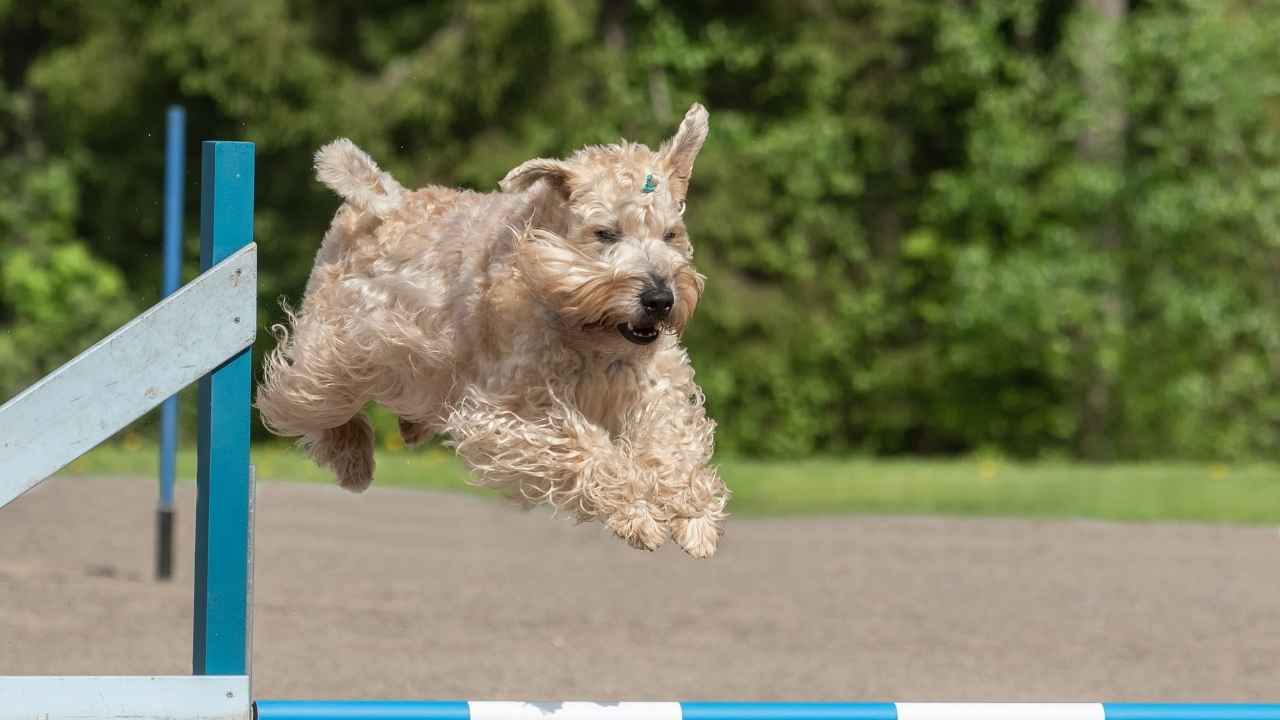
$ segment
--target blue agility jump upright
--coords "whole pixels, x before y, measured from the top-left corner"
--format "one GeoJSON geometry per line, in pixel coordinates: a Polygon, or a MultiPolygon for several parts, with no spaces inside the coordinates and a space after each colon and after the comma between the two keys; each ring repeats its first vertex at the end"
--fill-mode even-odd
{"type": "MultiPolygon", "coordinates": [[[[165,171],[164,186],[163,293],[165,297],[175,292],[180,284],[183,216],[183,193],[185,126],[185,112],[182,107],[174,106],[167,109],[166,120],[165,171]]],[[[159,495],[157,507],[156,554],[156,579],[165,580],[172,578],[173,560],[173,491],[176,472],[176,457],[178,433],[178,397],[174,395],[166,399],[161,406],[159,476],[159,495]]]]}
{"type": "Polygon", "coordinates": [[[199,382],[199,411],[193,675],[172,677],[36,676],[0,677],[0,720],[59,720],[149,718],[176,720],[812,720],[1280,720],[1280,704],[986,703],[857,702],[853,703],[678,702],[313,701],[252,699],[250,682],[253,476],[250,460],[251,347],[256,329],[256,247],[253,242],[254,148],[249,142],[205,142],[202,147],[201,202],[201,275],[0,408],[0,505],[6,504],[192,382],[199,382]]]}

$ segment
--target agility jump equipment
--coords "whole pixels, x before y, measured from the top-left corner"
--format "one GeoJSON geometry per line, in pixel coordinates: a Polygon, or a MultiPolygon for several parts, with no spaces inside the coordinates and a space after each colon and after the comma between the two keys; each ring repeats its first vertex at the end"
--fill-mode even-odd
{"type": "Polygon", "coordinates": [[[187,720],[1280,720],[1280,704],[996,703],[576,702],[354,701],[253,700],[250,690],[253,484],[250,462],[250,348],[256,332],[256,247],[253,242],[254,147],[251,143],[208,141],[202,145],[201,228],[201,275],[74,359],[0,407],[0,507],[9,502],[192,382],[200,382],[192,677],[0,676],[0,720],[62,720],[147,718],[187,720]]]}

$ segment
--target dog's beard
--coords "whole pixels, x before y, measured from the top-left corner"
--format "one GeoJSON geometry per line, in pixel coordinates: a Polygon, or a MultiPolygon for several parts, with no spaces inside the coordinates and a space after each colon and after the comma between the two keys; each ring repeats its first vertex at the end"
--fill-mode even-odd
{"type": "Polygon", "coordinates": [[[555,234],[539,229],[530,229],[521,235],[517,252],[517,266],[521,276],[532,292],[569,327],[584,332],[604,332],[619,335],[635,345],[647,345],[664,333],[678,335],[682,333],[700,298],[705,279],[684,262],[673,275],[672,288],[675,299],[670,314],[660,321],[646,319],[638,309],[637,298],[651,281],[649,268],[625,269],[584,253],[555,234]]]}

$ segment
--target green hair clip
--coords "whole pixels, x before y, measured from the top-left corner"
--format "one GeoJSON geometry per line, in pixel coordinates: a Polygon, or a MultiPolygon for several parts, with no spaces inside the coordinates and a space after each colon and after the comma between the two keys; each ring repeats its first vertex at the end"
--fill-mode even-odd
{"type": "Polygon", "coordinates": [[[657,183],[652,174],[646,174],[646,175],[643,187],[642,186],[641,192],[645,194],[653,192],[657,188],[657,183]]]}

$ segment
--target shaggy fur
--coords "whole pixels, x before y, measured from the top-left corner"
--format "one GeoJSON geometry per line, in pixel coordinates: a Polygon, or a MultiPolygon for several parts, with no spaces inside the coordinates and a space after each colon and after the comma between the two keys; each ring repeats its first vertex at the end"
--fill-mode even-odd
{"type": "Polygon", "coordinates": [[[500,182],[501,192],[483,194],[433,185],[409,192],[347,139],[336,140],[316,153],[317,176],[345,199],[322,243],[300,309],[275,330],[279,346],[268,356],[256,403],[269,430],[301,439],[314,461],[333,470],[341,487],[362,492],[374,478],[373,433],[362,407],[373,400],[395,412],[408,445],[443,432],[472,470],[475,483],[503,491],[528,505],[545,502],[582,520],[598,520],[638,549],[656,549],[669,533],[694,558],[713,555],[721,530],[728,493],[711,462],[714,428],[680,339],[704,288],[681,217],[694,160],[708,133],[707,111],[695,104],[671,139],[656,152],[633,142],[582,149],[567,160],[533,159],[515,168],[500,182]]]}

